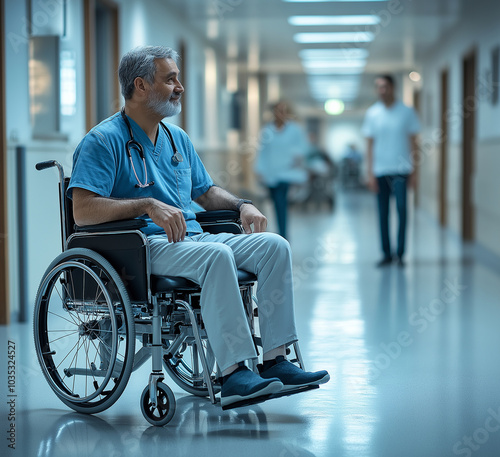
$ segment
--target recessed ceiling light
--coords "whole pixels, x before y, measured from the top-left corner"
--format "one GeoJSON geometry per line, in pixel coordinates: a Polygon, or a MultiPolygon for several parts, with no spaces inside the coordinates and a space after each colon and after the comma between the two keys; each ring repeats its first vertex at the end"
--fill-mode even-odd
{"type": "Polygon", "coordinates": [[[380,23],[380,17],[376,15],[340,15],[336,16],[320,15],[316,16],[310,15],[312,16],[292,16],[288,18],[288,22],[292,25],[299,26],[313,26],[336,25],[375,25],[380,23]]]}
{"type": "Polygon", "coordinates": [[[321,82],[317,83],[313,81],[309,83],[311,87],[320,90],[324,90],[330,87],[336,87],[341,88],[345,90],[351,90],[359,88],[359,81],[355,79],[356,80],[350,81],[337,81],[334,79],[327,84],[321,82]]]}
{"type": "Polygon", "coordinates": [[[411,81],[417,82],[421,80],[421,76],[418,72],[414,71],[413,71],[409,73],[409,77],[411,81]]]}
{"type": "Polygon", "coordinates": [[[352,68],[337,68],[331,67],[333,68],[305,68],[304,71],[309,75],[333,75],[337,74],[342,75],[356,75],[360,74],[364,72],[364,67],[352,68]]]}
{"type": "Polygon", "coordinates": [[[366,64],[366,60],[351,60],[339,61],[323,60],[319,61],[313,60],[302,61],[303,68],[314,69],[322,69],[353,68],[363,68],[366,64]]]}
{"type": "Polygon", "coordinates": [[[361,75],[339,75],[337,76],[308,76],[308,82],[315,85],[328,85],[333,83],[338,84],[345,84],[349,83],[353,84],[361,81],[361,75]]]}
{"type": "Polygon", "coordinates": [[[357,43],[373,41],[375,35],[371,32],[363,32],[340,32],[318,33],[298,33],[294,35],[294,41],[298,43],[342,43],[353,42],[357,43]]]}
{"type": "Polygon", "coordinates": [[[332,115],[338,115],[342,114],[345,108],[344,102],[342,100],[336,99],[328,99],[324,104],[324,108],[327,114],[332,115]]]}

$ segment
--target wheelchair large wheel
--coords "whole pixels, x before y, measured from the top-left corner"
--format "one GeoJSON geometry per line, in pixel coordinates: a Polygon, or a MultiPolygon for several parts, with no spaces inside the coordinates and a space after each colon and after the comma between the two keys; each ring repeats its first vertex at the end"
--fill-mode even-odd
{"type": "Polygon", "coordinates": [[[34,309],[34,338],[37,355],[43,372],[50,386],[62,402],[78,412],[95,413],[105,410],[117,400],[125,388],[132,370],[135,348],[135,335],[134,320],[128,295],[121,279],[108,261],[91,249],[75,248],[62,253],[49,266],[39,286],[34,309]]]}
{"type": "MultiPolygon", "coordinates": [[[[174,382],[185,391],[194,395],[204,397],[208,396],[209,392],[204,379],[204,371],[199,356],[199,347],[193,342],[184,342],[178,352],[169,358],[165,357],[163,359],[165,368],[174,382]]],[[[203,347],[202,349],[205,355],[210,373],[210,377],[213,383],[216,379],[216,362],[215,357],[206,338],[202,342],[203,347]]],[[[214,393],[220,392],[220,386],[214,385],[214,393]]]]}

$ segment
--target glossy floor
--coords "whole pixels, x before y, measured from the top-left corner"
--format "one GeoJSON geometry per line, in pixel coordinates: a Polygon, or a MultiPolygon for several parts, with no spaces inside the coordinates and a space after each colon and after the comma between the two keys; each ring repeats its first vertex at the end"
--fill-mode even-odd
{"type": "MultiPolygon", "coordinates": [[[[41,375],[33,350],[30,323],[0,328],[2,341],[13,340],[16,344],[17,377],[16,420],[16,452],[8,449],[7,398],[3,395],[1,408],[1,455],[66,457],[73,456],[248,456],[343,456],[362,457],[415,456],[438,457],[455,456],[500,456],[500,269],[498,260],[474,246],[465,246],[453,235],[438,228],[432,218],[420,212],[411,215],[406,268],[374,268],[379,256],[376,219],[373,197],[362,192],[340,193],[335,212],[303,211],[292,214],[291,240],[294,256],[297,325],[308,369],[328,369],[332,376],[331,381],[320,389],[292,397],[277,399],[255,406],[224,412],[207,401],[187,395],[167,379],[176,396],[177,410],[172,422],[163,428],[150,427],[140,413],[139,398],[148,376],[147,366],[133,374],[126,390],[117,403],[101,414],[89,416],[73,413],[56,398],[41,375]]],[[[7,345],[2,343],[1,364],[6,367],[7,345]]],[[[2,367],[1,392],[6,393],[6,370],[2,367]]]]}

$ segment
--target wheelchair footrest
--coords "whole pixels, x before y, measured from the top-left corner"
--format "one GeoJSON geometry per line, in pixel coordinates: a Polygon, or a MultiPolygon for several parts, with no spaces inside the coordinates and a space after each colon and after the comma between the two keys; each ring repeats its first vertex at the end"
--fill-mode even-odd
{"type": "Polygon", "coordinates": [[[270,396],[270,399],[278,398],[292,395],[316,389],[320,387],[319,385],[313,385],[309,386],[305,386],[278,392],[270,396]]]}
{"type": "Polygon", "coordinates": [[[222,405],[222,410],[226,410],[233,409],[239,407],[243,407],[261,403],[274,397],[271,395],[264,395],[262,396],[261,396],[238,402],[233,403],[229,405],[223,406],[222,405]]]}

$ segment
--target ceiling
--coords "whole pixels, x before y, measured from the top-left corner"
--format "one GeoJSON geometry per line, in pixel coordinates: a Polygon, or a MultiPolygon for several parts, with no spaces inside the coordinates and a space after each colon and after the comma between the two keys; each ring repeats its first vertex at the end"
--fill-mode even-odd
{"type": "Polygon", "coordinates": [[[418,70],[421,59],[449,29],[455,25],[461,13],[463,0],[416,0],[287,2],[280,0],[165,0],[171,5],[196,29],[226,56],[247,66],[250,72],[278,74],[282,96],[310,109],[322,109],[324,101],[329,96],[325,90],[339,79],[345,80],[342,90],[354,82],[357,89],[352,97],[345,100],[347,111],[363,109],[374,100],[373,85],[374,75],[381,73],[393,73],[406,76],[411,70],[418,70]],[[365,48],[368,52],[363,74],[335,76],[330,74],[313,77],[306,75],[298,52],[308,48],[327,49],[343,47],[365,48]],[[373,14],[380,16],[380,24],[371,26],[293,26],[288,23],[288,17],[296,15],[362,15],[373,14]],[[341,32],[345,31],[372,32],[375,37],[371,43],[337,44],[299,44],[294,41],[294,34],[301,32],[341,32]],[[321,89],[313,96],[312,80],[322,80],[321,89]]]}

